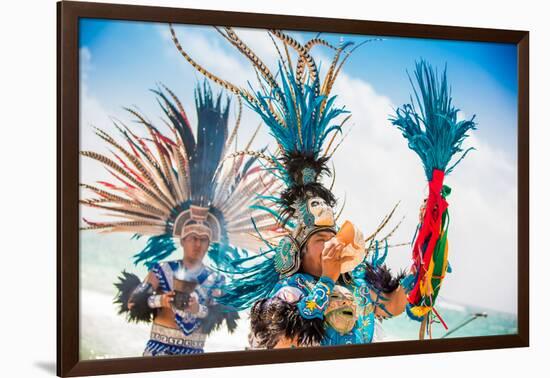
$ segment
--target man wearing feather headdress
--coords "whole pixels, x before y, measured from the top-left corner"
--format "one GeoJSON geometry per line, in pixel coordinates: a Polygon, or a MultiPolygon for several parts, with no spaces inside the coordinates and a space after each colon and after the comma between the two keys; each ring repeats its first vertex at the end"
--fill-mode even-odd
{"type": "MultiPolygon", "coordinates": [[[[218,32],[250,61],[260,80],[259,90],[254,92],[238,87],[212,74],[192,59],[181,47],[174,29],[170,28],[175,45],[186,60],[200,72],[213,81],[242,97],[261,118],[277,142],[279,152],[266,158],[267,170],[284,182],[284,190],[277,196],[263,196],[264,201],[273,204],[262,209],[273,216],[285,232],[276,242],[258,232],[267,246],[256,258],[238,259],[225,266],[224,270],[232,273],[225,293],[219,298],[220,302],[242,309],[250,308],[251,328],[249,340],[252,348],[273,348],[314,345],[329,345],[372,342],[376,317],[383,318],[398,315],[404,311],[407,302],[405,290],[399,285],[402,275],[394,278],[383,264],[387,251],[379,257],[378,244],[374,239],[379,230],[367,239],[350,221],[338,228],[333,209],[336,204],[335,195],[320,182],[323,175],[331,173],[327,163],[334,152],[331,148],[335,136],[349,116],[339,124],[334,124],[336,118],[348,112],[336,106],[330,92],[344,61],[350,56],[352,43],[343,43],[337,47],[320,38],[314,38],[303,45],[279,30],[268,31],[279,53],[279,70],[276,76],[269,69],[239,37],[231,27],[217,28],[218,32]],[[316,45],[324,45],[336,51],[325,77],[322,81],[316,63],[309,50],[316,45]],[[298,55],[296,69],[292,65],[289,51],[294,50],[298,55]],[[284,49],[280,49],[275,39],[282,43],[284,49]],[[375,252],[367,257],[369,251],[375,252]]],[[[385,226],[393,212],[382,223],[381,227],[385,226]]]]}
{"type": "Polygon", "coordinates": [[[145,248],[135,255],[135,263],[144,264],[150,271],[143,282],[135,275],[123,271],[116,285],[118,292],[116,301],[129,321],[152,322],[151,335],[144,352],[147,356],[203,353],[206,337],[225,321],[230,332],[236,328],[238,315],[234,308],[219,303],[217,299],[224,291],[224,276],[211,267],[228,259],[233,260],[245,253],[240,248],[257,250],[261,244],[253,234],[254,230],[272,231],[276,225],[271,216],[266,216],[253,208],[258,204],[256,195],[270,195],[276,182],[256,165],[257,156],[243,156],[227,159],[229,149],[235,141],[240,117],[240,110],[234,130],[228,134],[229,100],[224,104],[222,94],[214,96],[206,80],[204,86],[196,88],[195,97],[198,124],[196,139],[180,100],[167,88],[152,91],[157,95],[172,136],[167,135],[136,111],[128,108],[148,134],[148,138],[141,137],[124,125],[115,124],[129,148],[125,147],[106,132],[98,129],[97,134],[114,149],[114,159],[92,151],[85,151],[81,154],[98,161],[116,178],[116,183],[98,182],[102,186],[81,185],[99,197],[80,201],[86,206],[108,210],[108,214],[123,220],[95,222],[84,219],[88,229],[109,232],[129,232],[139,236],[149,236],[145,248]],[[177,260],[165,261],[177,248],[175,241],[183,247],[183,256],[177,260]]]}

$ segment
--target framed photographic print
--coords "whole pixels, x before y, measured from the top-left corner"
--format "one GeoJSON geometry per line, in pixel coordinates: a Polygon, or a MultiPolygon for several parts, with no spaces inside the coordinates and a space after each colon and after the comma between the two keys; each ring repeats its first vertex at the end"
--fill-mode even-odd
{"type": "Polygon", "coordinates": [[[69,376],[226,366],[528,346],[529,337],[528,236],[528,32],[91,3],[58,2],[58,376],[69,376]]]}

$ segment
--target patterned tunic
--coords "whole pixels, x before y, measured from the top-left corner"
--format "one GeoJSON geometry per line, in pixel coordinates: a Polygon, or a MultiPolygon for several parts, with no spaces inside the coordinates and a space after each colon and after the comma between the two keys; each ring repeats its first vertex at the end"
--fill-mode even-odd
{"type": "MultiPolygon", "coordinates": [[[[296,304],[300,315],[306,319],[318,318],[323,319],[330,300],[330,294],[335,284],[330,278],[324,277],[318,278],[305,273],[297,273],[289,277],[284,278],[277,283],[270,296],[280,298],[286,302],[296,304]]],[[[364,278],[364,270],[361,265],[352,272],[349,280],[339,280],[338,283],[350,290],[353,295],[358,311],[358,317],[352,330],[342,335],[334,329],[326,322],[324,322],[325,336],[320,345],[334,345],[368,343],[372,341],[375,327],[374,308],[369,293],[369,287],[364,278]]]]}
{"type": "Polygon", "coordinates": [[[195,314],[173,308],[178,329],[164,327],[154,324],[151,333],[151,338],[147,344],[144,355],[173,355],[202,353],[207,335],[201,331],[201,320],[207,316],[208,312],[207,306],[213,303],[213,297],[218,295],[224,281],[224,277],[203,265],[197,270],[190,271],[184,267],[181,260],[156,263],[150,270],[158,280],[158,292],[169,292],[173,290],[174,276],[181,274],[188,280],[193,280],[198,283],[194,291],[198,299],[199,312],[195,314]]]}

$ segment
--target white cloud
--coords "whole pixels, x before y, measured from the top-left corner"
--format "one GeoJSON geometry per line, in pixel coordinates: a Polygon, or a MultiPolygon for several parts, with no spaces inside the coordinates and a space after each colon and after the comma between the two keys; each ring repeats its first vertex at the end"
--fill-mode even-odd
{"type": "MultiPolygon", "coordinates": [[[[94,127],[98,127],[111,131],[112,123],[108,114],[98,99],[90,92],[89,85],[90,75],[94,72],[93,57],[91,51],[86,47],[81,47],[79,52],[80,56],[80,91],[79,95],[80,99],[79,108],[79,147],[81,151],[93,151],[106,154],[109,154],[109,150],[103,141],[95,134],[94,127]]],[[[80,170],[80,182],[92,184],[99,180],[104,180],[107,176],[107,172],[101,165],[89,158],[79,156],[80,170]]],[[[99,211],[82,206],[80,206],[81,218],[94,219],[99,213],[99,211]]],[[[86,197],[91,193],[81,190],[81,197],[86,197]]]]}
{"type": "MultiPolygon", "coordinates": [[[[508,154],[494,146],[488,141],[481,141],[474,135],[466,140],[465,145],[475,147],[477,151],[472,151],[444,181],[454,190],[448,199],[450,206],[450,259],[454,272],[447,277],[440,295],[450,300],[512,312],[516,312],[517,226],[516,169],[508,154]]],[[[334,158],[337,169],[337,180],[336,189],[338,194],[347,193],[347,204],[343,216],[358,223],[368,234],[397,200],[401,202],[395,221],[403,214],[407,217],[393,238],[393,242],[409,241],[413,234],[417,221],[418,208],[427,191],[426,183],[420,159],[407,147],[407,143],[396,128],[392,127],[387,119],[393,108],[391,100],[375,92],[367,82],[344,75],[339,78],[334,90],[339,96],[339,101],[352,111],[353,129],[334,158]]],[[[388,262],[393,268],[404,268],[409,266],[409,246],[391,250],[388,262]]]]}
{"type": "MultiPolygon", "coordinates": [[[[248,88],[248,81],[256,86],[257,80],[248,60],[227,47],[228,43],[212,28],[208,37],[196,27],[190,26],[175,25],[175,29],[179,42],[187,53],[198,63],[213,74],[238,86],[248,88]]],[[[172,41],[168,25],[160,25],[158,29],[164,41],[166,54],[174,63],[180,66],[185,77],[195,77],[199,82],[204,78],[180,55],[172,41]]],[[[251,112],[243,101],[243,111],[238,139],[238,149],[244,148],[254,130],[260,123],[260,119],[255,113],[251,112]]],[[[272,46],[271,42],[268,37],[255,30],[246,30],[245,33],[238,32],[252,49],[268,42],[272,46]]],[[[262,129],[252,147],[259,148],[271,143],[271,139],[266,130],[262,129]]],[[[187,109],[194,109],[192,87],[186,93],[182,93],[180,99],[188,104],[187,109]]],[[[196,124],[195,111],[187,111],[192,126],[196,124]]],[[[231,115],[234,120],[236,116],[236,100],[233,100],[234,110],[231,115]]],[[[274,60],[276,53],[271,51],[271,56],[274,60]]]]}
{"type": "Polygon", "coordinates": [[[96,143],[97,137],[93,131],[93,127],[103,127],[106,123],[110,123],[109,117],[98,99],[93,96],[90,92],[89,85],[90,76],[94,71],[94,66],[92,62],[92,54],[88,47],[82,47],[80,50],[80,113],[80,150],[87,150],[99,147],[103,144],[96,143]]]}

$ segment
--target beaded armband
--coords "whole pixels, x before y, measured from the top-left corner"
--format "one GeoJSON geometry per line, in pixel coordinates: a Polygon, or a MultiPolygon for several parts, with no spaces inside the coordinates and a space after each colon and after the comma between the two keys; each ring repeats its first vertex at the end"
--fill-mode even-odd
{"type": "Polygon", "coordinates": [[[162,295],[152,295],[148,297],[147,302],[148,306],[153,309],[162,307],[162,295]]]}

